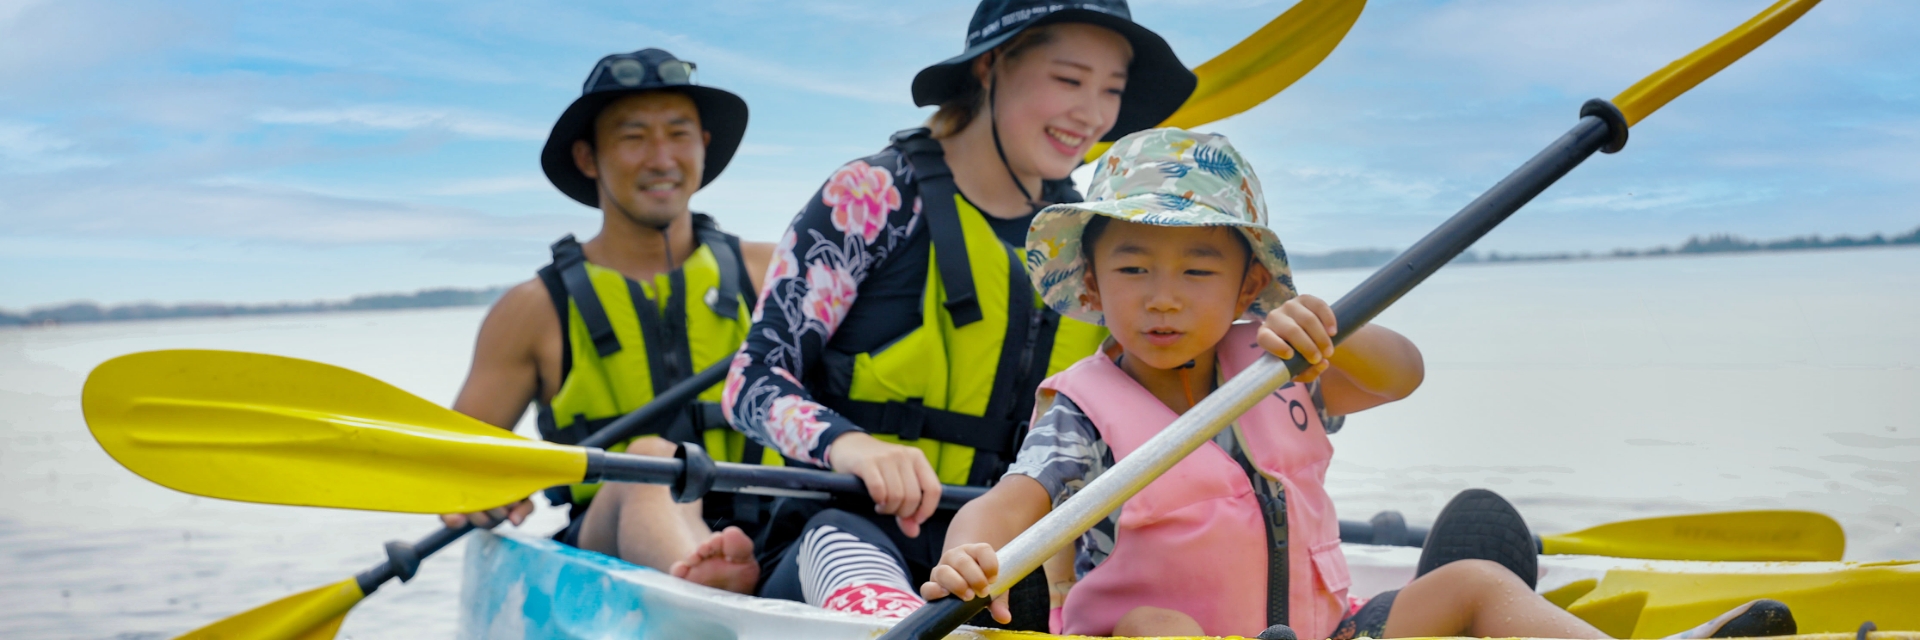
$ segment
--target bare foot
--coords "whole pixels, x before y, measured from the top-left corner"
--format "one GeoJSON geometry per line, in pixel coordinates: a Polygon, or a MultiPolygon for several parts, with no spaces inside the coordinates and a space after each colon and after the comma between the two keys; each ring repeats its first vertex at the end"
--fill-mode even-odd
{"type": "Polygon", "coordinates": [[[750,595],[757,585],[760,568],[753,555],[753,543],[739,527],[729,527],[714,534],[695,549],[687,558],[673,564],[670,568],[670,575],[707,586],[750,595]]]}

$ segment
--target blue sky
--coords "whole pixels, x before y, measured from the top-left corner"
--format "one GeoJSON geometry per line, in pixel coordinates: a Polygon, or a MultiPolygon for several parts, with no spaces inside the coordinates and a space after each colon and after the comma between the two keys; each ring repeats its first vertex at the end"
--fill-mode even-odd
{"type": "MultiPolygon", "coordinates": [[[[917,68],[957,53],[972,3],[883,0],[552,3],[530,1],[258,3],[205,1],[0,0],[0,308],[21,309],[72,300],[261,302],[518,282],[546,261],[545,245],[563,233],[594,234],[599,216],[552,190],[537,167],[539,145],[600,55],[658,45],[700,64],[701,80],[745,96],[754,114],[740,157],[693,203],[748,239],[771,240],[835,165],[879,148],[890,131],[916,125],[928,112],[912,107],[906,87],[917,68]]],[[[1770,0],[1622,0],[1604,3],[1524,0],[1373,0],[1349,37],[1316,72],[1263,106],[1207,129],[1230,135],[1262,176],[1277,226],[1293,252],[1407,245],[1570,126],[1583,99],[1608,96],[1761,10],[1770,0]]],[[[1501,251],[1595,250],[1672,243],[1696,233],[1733,232],[1755,237],[1909,230],[1920,224],[1920,42],[1920,4],[1896,0],[1830,0],[1752,55],[1638,125],[1625,153],[1593,158],[1478,246],[1501,251]]],[[[1292,0],[1138,0],[1135,18],[1164,34],[1188,65],[1198,65],[1286,9],[1292,0]]]]}

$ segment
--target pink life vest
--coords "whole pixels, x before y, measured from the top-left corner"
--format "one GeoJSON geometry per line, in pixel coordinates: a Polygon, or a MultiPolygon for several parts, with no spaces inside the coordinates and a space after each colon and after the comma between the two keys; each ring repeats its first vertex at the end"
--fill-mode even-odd
{"type": "MultiPolygon", "coordinates": [[[[1241,467],[1218,444],[1208,442],[1125,503],[1120,514],[1113,553],[1070,589],[1062,610],[1065,634],[1110,635],[1120,617],[1136,607],[1149,606],[1180,611],[1194,618],[1208,635],[1251,635],[1267,627],[1267,534],[1253,486],[1241,467]]],[[[1268,396],[1237,421],[1249,459],[1266,477],[1279,481],[1285,490],[1289,546],[1289,624],[1301,638],[1327,638],[1346,612],[1349,573],[1339,542],[1337,517],[1322,483],[1333,451],[1312,399],[1303,385],[1291,385],[1268,396]]],[[[1043,393],[1064,393],[1087,414],[1118,462],[1178,417],[1102,353],[1096,353],[1040,384],[1043,393]]],[[[1257,324],[1236,324],[1219,345],[1218,358],[1222,375],[1230,379],[1266,352],[1255,343],[1257,324]]]]}

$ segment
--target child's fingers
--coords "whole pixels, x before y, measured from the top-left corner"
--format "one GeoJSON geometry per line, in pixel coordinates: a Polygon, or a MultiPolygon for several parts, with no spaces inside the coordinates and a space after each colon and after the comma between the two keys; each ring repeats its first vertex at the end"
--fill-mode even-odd
{"type": "Polygon", "coordinates": [[[919,591],[922,598],[930,602],[948,596],[949,592],[937,582],[933,581],[928,581],[921,585],[919,591]]]}
{"type": "Polygon", "coordinates": [[[1338,335],[1338,320],[1330,305],[1316,296],[1308,295],[1302,295],[1297,299],[1301,300],[1301,304],[1313,312],[1330,335],[1338,335]]]}
{"type": "Polygon", "coordinates": [[[1318,364],[1312,365],[1304,372],[1293,380],[1298,383],[1303,384],[1311,383],[1316,380],[1330,367],[1331,360],[1323,360],[1318,364]]]}
{"type": "Polygon", "coordinates": [[[992,616],[996,621],[1002,624],[1010,624],[1012,621],[1007,596],[1003,594],[994,598],[989,605],[989,609],[992,616]]]}
{"type": "Polygon", "coordinates": [[[977,543],[963,546],[981,569],[985,577],[989,580],[996,578],[998,571],[998,564],[997,555],[990,545],[977,543]]]}
{"type": "Polygon", "coordinates": [[[965,599],[971,599],[974,594],[987,592],[988,584],[988,579],[985,573],[977,563],[968,563],[964,565],[950,565],[958,571],[960,577],[965,583],[969,592],[965,599]]]}
{"type": "MultiPolygon", "coordinates": [[[[1277,327],[1270,323],[1269,328],[1290,347],[1310,363],[1316,364],[1324,357],[1313,338],[1304,327],[1300,326],[1297,321],[1289,321],[1277,327]]],[[[1282,314],[1288,313],[1284,308],[1282,314]]],[[[1293,320],[1290,316],[1287,320],[1293,320]]]]}
{"type": "Polygon", "coordinates": [[[963,600],[968,600],[974,598],[974,593],[971,587],[958,570],[951,564],[943,563],[931,572],[930,579],[945,591],[963,600]]]}
{"type": "MultiPolygon", "coordinates": [[[[1303,304],[1283,307],[1305,333],[1312,344],[1316,355],[1322,358],[1331,356],[1333,349],[1332,341],[1326,325],[1318,314],[1303,304]]],[[[1303,352],[1307,351],[1305,344],[1296,344],[1303,352]]],[[[1318,364],[1319,360],[1310,357],[1309,361],[1318,364]]]]}
{"type": "Polygon", "coordinates": [[[1290,359],[1294,354],[1293,349],[1275,331],[1271,326],[1263,326],[1256,336],[1259,346],[1281,359],[1290,359]]]}

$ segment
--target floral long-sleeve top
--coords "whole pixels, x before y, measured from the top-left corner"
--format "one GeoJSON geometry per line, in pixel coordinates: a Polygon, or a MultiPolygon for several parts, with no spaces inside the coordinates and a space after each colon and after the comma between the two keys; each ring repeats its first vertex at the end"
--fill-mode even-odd
{"type": "MultiPolygon", "coordinates": [[[[748,338],[732,363],[721,403],[733,426],[762,444],[775,449],[788,459],[827,467],[826,448],[842,434],[863,429],[814,400],[802,381],[819,365],[825,348],[852,354],[871,351],[917,327],[930,257],[930,237],[923,223],[917,189],[911,185],[910,167],[890,148],[840,167],[798,214],[776,248],[748,338]]],[[[1006,220],[986,216],[990,225],[1003,240],[1022,245],[1031,216],[1006,220]]]]}

